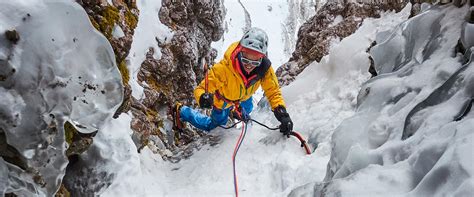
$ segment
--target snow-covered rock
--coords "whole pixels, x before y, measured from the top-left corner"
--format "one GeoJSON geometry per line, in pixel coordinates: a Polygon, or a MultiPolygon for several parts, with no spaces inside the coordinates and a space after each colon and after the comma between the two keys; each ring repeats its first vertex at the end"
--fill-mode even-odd
{"type": "Polygon", "coordinates": [[[276,74],[279,79],[280,85],[287,85],[293,81],[311,62],[315,61],[319,62],[323,56],[328,54],[331,43],[335,40],[340,40],[354,33],[364,20],[366,18],[373,17],[378,18],[383,11],[395,10],[400,11],[407,3],[403,1],[396,2],[392,1],[343,1],[330,0],[319,9],[315,16],[304,23],[298,31],[298,37],[295,48],[289,61],[277,69],[276,74]]]}
{"type": "Polygon", "coordinates": [[[113,50],[105,38],[93,28],[86,13],[79,4],[71,1],[56,1],[52,0],[34,1],[20,0],[22,1],[0,1],[0,8],[0,118],[0,156],[0,172],[3,178],[0,184],[0,195],[11,193],[21,196],[51,196],[55,194],[61,183],[68,164],[66,153],[67,147],[64,124],[69,121],[79,132],[87,135],[100,130],[105,121],[112,115],[122,100],[123,92],[120,74],[116,66],[113,50]]]}
{"type": "Polygon", "coordinates": [[[113,0],[115,1],[109,0],[108,1],[102,0],[76,0],[85,10],[89,17],[89,19],[95,28],[103,34],[111,44],[114,51],[116,63],[122,75],[124,90],[124,96],[122,104],[117,110],[114,118],[118,117],[120,113],[127,112],[130,110],[132,100],[131,97],[132,90],[130,84],[129,86],[131,76],[130,68],[128,67],[125,59],[129,54],[134,36],[136,26],[137,28],[139,11],[136,4],[136,0],[113,0]]]}
{"type": "Polygon", "coordinates": [[[293,194],[308,194],[316,196],[438,196],[468,196],[474,189],[473,179],[474,169],[474,156],[472,152],[474,144],[474,116],[470,106],[472,106],[474,74],[472,59],[466,64],[462,64],[462,58],[453,52],[461,33],[461,26],[468,11],[467,7],[459,8],[450,5],[434,6],[400,25],[391,31],[378,34],[377,45],[370,50],[379,75],[366,82],[362,87],[358,97],[358,104],[356,114],[342,123],[335,131],[332,137],[332,152],[324,182],[309,184],[296,190],[293,194]]]}
{"type": "Polygon", "coordinates": [[[468,18],[466,22],[464,24],[462,29],[461,38],[460,40],[462,44],[465,49],[469,49],[474,46],[474,6],[471,6],[469,14],[467,17],[468,18]]]}

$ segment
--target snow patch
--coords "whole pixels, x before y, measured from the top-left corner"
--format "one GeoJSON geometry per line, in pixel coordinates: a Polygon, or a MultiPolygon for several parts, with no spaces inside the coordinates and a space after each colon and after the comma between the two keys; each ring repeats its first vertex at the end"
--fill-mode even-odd
{"type": "Polygon", "coordinates": [[[112,34],[114,38],[118,38],[117,39],[125,36],[125,34],[122,29],[119,25],[115,24],[113,30],[112,34]]]}
{"type": "Polygon", "coordinates": [[[161,0],[148,1],[144,0],[137,0],[137,6],[140,11],[138,23],[133,36],[133,42],[127,60],[127,65],[130,72],[130,83],[132,90],[132,96],[137,99],[143,98],[143,86],[146,84],[139,84],[137,73],[140,71],[141,65],[146,58],[146,55],[150,48],[154,48],[154,53],[153,57],[158,60],[161,59],[161,49],[158,45],[158,41],[165,43],[169,43],[173,35],[172,31],[167,26],[163,25],[159,19],[159,11],[161,7],[161,0]]]}

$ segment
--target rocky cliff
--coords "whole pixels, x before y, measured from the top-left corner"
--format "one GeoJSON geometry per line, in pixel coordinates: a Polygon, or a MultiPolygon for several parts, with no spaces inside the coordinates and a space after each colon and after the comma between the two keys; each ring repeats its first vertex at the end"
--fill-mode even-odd
{"type": "Polygon", "coordinates": [[[380,17],[380,12],[391,10],[399,11],[408,3],[404,1],[362,1],[358,2],[340,1],[329,1],[321,7],[315,15],[301,26],[298,32],[298,36],[295,49],[289,61],[277,69],[276,73],[281,85],[286,85],[292,82],[298,74],[302,72],[312,61],[320,61],[323,56],[327,55],[331,41],[335,39],[342,39],[352,34],[362,23],[364,18],[373,17],[380,17]]]}
{"type": "Polygon", "coordinates": [[[154,59],[155,51],[150,47],[145,60],[142,64],[138,74],[139,83],[144,84],[144,97],[139,99],[133,98],[131,109],[133,116],[132,127],[134,131],[133,138],[139,150],[148,144],[152,150],[167,158],[173,158],[172,161],[178,161],[181,157],[174,157],[183,151],[191,143],[199,139],[200,134],[193,130],[187,128],[185,133],[173,133],[169,124],[167,113],[168,107],[176,102],[194,105],[193,89],[204,77],[203,62],[212,63],[217,54],[215,50],[211,50],[210,44],[223,36],[223,25],[224,9],[220,1],[187,1],[178,3],[168,0],[164,0],[159,13],[160,21],[171,29],[174,33],[170,41],[166,42],[156,40],[161,49],[161,59],[154,59]]]}
{"type": "MultiPolygon", "coordinates": [[[[152,48],[146,53],[146,58],[141,65],[137,76],[138,82],[143,88],[143,98],[133,98],[130,83],[130,72],[127,60],[133,39],[134,30],[137,26],[139,13],[136,2],[132,0],[119,0],[105,1],[79,0],[78,2],[86,11],[92,24],[109,40],[115,53],[115,61],[121,73],[124,87],[124,96],[122,104],[116,112],[114,118],[125,112],[132,115],[131,127],[133,131],[132,138],[139,151],[147,145],[156,153],[171,161],[177,161],[192,154],[193,148],[197,148],[203,143],[208,142],[209,138],[188,128],[185,133],[173,133],[169,124],[167,109],[169,105],[175,102],[180,102],[193,105],[193,89],[203,77],[203,67],[202,62],[212,62],[217,53],[211,50],[210,43],[221,38],[223,33],[222,22],[225,13],[219,1],[204,2],[200,1],[182,2],[162,1],[160,10],[156,13],[162,23],[167,26],[174,32],[170,40],[164,41],[159,39],[160,35],[156,35],[156,41],[162,51],[156,51],[152,48]],[[160,53],[160,59],[155,55],[160,53]]],[[[106,189],[117,176],[113,171],[104,169],[105,163],[115,162],[108,156],[100,154],[106,150],[100,144],[106,142],[102,142],[89,148],[85,147],[85,153],[70,158],[71,163],[68,168],[65,178],[65,189],[60,191],[67,191],[73,195],[95,195],[106,189]]],[[[84,142],[87,138],[73,138],[84,142]]]]}

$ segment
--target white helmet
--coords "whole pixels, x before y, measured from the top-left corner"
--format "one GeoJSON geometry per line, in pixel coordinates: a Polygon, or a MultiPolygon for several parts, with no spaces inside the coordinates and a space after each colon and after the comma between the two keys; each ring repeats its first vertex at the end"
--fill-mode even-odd
{"type": "Polygon", "coordinates": [[[240,41],[240,43],[243,47],[257,51],[265,55],[267,54],[268,38],[268,37],[264,30],[260,29],[261,28],[252,27],[245,33],[240,41]]]}

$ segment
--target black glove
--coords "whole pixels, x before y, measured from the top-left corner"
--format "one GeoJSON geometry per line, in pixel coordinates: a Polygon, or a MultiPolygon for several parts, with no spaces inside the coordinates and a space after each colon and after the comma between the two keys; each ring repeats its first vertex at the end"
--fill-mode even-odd
{"type": "Polygon", "coordinates": [[[213,102],[213,94],[211,93],[205,93],[201,95],[199,100],[199,104],[201,108],[212,108],[213,102]]]}
{"type": "Polygon", "coordinates": [[[274,114],[278,121],[280,121],[281,125],[279,126],[280,130],[280,132],[284,134],[285,135],[289,136],[290,134],[293,130],[293,123],[289,115],[286,110],[286,108],[282,106],[279,106],[274,109],[274,114]]]}

